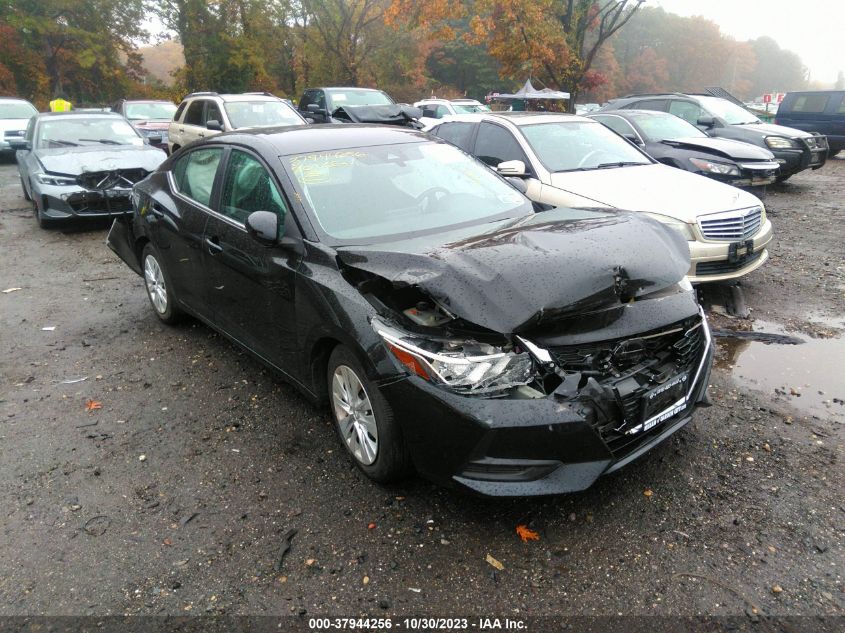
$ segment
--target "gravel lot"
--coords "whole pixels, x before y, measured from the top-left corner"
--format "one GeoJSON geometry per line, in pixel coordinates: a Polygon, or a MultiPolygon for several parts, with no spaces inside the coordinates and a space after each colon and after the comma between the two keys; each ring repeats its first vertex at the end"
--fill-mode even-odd
{"type": "MultiPolygon", "coordinates": [[[[106,226],[83,225],[66,231],[40,231],[21,193],[14,164],[0,164],[0,290],[21,287],[0,297],[0,615],[68,614],[441,615],[743,615],[843,615],[845,611],[845,470],[843,466],[845,356],[804,358],[811,371],[825,375],[835,390],[819,394],[812,377],[787,377],[775,386],[737,374],[739,362],[756,348],[724,345],[712,377],[712,408],[701,410],[694,423],[640,461],[605,479],[583,494],[547,499],[488,501],[441,489],[416,478],[396,487],[375,486],[353,468],[334,437],[327,412],[313,407],[253,360],[201,324],[164,327],[151,313],[140,280],[105,246],[106,226]],[[539,531],[541,540],[523,543],[514,531],[519,523],[539,531]],[[298,530],[283,561],[284,536],[298,530]],[[489,554],[505,567],[498,571],[485,560],[489,554]],[[822,411],[805,408],[811,393],[822,411]],[[86,411],[88,400],[100,401],[102,408],[86,411]]],[[[715,327],[748,330],[763,323],[808,340],[808,354],[840,347],[845,321],[845,160],[840,158],[769,191],[765,200],[777,234],[771,261],[742,282],[754,322],[724,316],[712,291],[715,327]]]]}

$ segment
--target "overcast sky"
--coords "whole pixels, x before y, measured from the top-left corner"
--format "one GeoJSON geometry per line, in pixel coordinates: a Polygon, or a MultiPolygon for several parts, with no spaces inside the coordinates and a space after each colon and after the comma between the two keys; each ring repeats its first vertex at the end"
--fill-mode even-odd
{"type": "Polygon", "coordinates": [[[647,5],[663,7],[667,11],[685,16],[700,15],[718,24],[722,32],[742,41],[766,35],[776,40],[782,48],[791,50],[798,54],[809,69],[811,79],[830,83],[835,81],[839,70],[845,71],[845,0],[647,0],[647,5]]]}

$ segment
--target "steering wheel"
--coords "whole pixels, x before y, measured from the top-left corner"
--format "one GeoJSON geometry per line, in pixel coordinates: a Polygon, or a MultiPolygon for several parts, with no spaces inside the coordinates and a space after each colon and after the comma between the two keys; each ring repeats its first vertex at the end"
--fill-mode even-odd
{"type": "Polygon", "coordinates": [[[608,154],[608,152],[601,149],[596,149],[598,150],[593,150],[587,153],[579,162],[577,166],[579,168],[584,167],[590,158],[596,155],[608,154]]]}
{"type": "Polygon", "coordinates": [[[435,202],[452,194],[448,189],[441,186],[436,186],[425,191],[416,197],[417,201],[420,203],[421,207],[424,212],[428,210],[432,201],[435,202]]]}

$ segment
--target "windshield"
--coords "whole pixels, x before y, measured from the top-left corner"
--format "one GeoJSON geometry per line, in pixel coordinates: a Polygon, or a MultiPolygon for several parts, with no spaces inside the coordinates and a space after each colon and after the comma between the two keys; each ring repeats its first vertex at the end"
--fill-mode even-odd
{"type": "Polygon", "coordinates": [[[456,113],[471,113],[488,112],[491,110],[488,106],[480,104],[452,103],[452,105],[456,113]]]}
{"type": "Polygon", "coordinates": [[[697,97],[701,104],[712,115],[720,118],[730,125],[738,125],[761,122],[758,118],[743,108],[738,106],[727,100],[715,97],[697,97]]]}
{"type": "Polygon", "coordinates": [[[688,122],[676,116],[668,114],[647,114],[635,115],[631,114],[631,118],[636,122],[647,141],[657,141],[696,137],[708,137],[701,130],[688,122]]]}
{"type": "Polygon", "coordinates": [[[126,103],[126,117],[131,120],[172,120],[173,116],[177,109],[175,105],[171,103],[126,103]]]}
{"type": "Polygon", "coordinates": [[[323,231],[331,237],[347,243],[366,243],[428,232],[439,232],[467,224],[474,224],[530,214],[533,209],[528,200],[482,164],[447,143],[427,142],[365,147],[295,155],[281,159],[295,180],[299,194],[323,231]]]}
{"type": "Polygon", "coordinates": [[[229,119],[234,128],[267,127],[291,125],[304,125],[304,121],[293,108],[284,102],[271,100],[261,101],[241,101],[227,102],[224,106],[229,119]]]}
{"type": "Polygon", "coordinates": [[[327,90],[326,94],[330,97],[332,109],[348,105],[354,106],[365,105],[390,105],[394,103],[385,93],[377,90],[354,90],[350,89],[341,91],[327,90]]]}
{"type": "Polygon", "coordinates": [[[598,122],[569,121],[532,124],[519,127],[545,168],[552,172],[559,172],[579,170],[588,170],[617,165],[618,163],[642,165],[651,164],[645,156],[617,134],[598,122]]]}
{"type": "Polygon", "coordinates": [[[33,106],[28,103],[22,102],[10,102],[0,101],[0,119],[28,119],[37,113],[37,111],[33,106]]]}
{"type": "Polygon", "coordinates": [[[90,118],[78,117],[67,117],[43,120],[39,126],[36,142],[36,147],[40,149],[77,146],[104,145],[144,145],[143,140],[135,130],[125,119],[114,116],[90,118]]]}

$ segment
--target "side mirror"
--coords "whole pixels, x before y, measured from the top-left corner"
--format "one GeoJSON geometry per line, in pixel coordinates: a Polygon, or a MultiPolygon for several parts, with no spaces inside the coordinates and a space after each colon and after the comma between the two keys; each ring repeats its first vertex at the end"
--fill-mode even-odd
{"type": "Polygon", "coordinates": [[[206,128],[213,131],[223,131],[222,124],[217,120],[211,119],[206,122],[206,128]]]}
{"type": "Polygon", "coordinates": [[[6,140],[9,145],[11,149],[18,150],[31,149],[31,144],[23,137],[17,137],[19,138],[11,137],[12,138],[7,137],[6,140]]]}
{"type": "Polygon", "coordinates": [[[263,245],[270,246],[277,244],[279,241],[279,220],[277,214],[269,211],[255,211],[246,218],[245,225],[248,234],[254,239],[263,245]]]}
{"type": "Polygon", "coordinates": [[[528,185],[522,178],[516,177],[505,177],[505,179],[510,185],[523,194],[527,194],[528,185]]]}
{"type": "Polygon", "coordinates": [[[638,146],[643,146],[644,144],[641,138],[635,134],[629,133],[625,133],[623,137],[634,144],[638,146]]]}
{"type": "Polygon", "coordinates": [[[315,119],[311,117],[304,117],[307,124],[313,124],[315,123],[315,119]]]}
{"type": "Polygon", "coordinates": [[[320,121],[325,121],[327,117],[327,111],[320,108],[318,104],[313,103],[306,105],[306,111],[311,117],[315,122],[320,121]]]}
{"type": "Polygon", "coordinates": [[[697,125],[709,129],[715,127],[716,123],[714,117],[710,116],[700,116],[697,121],[697,125]]]}
{"type": "Polygon", "coordinates": [[[151,135],[147,137],[148,144],[153,144],[153,145],[157,144],[161,144],[163,139],[161,135],[151,135]]]}
{"type": "Polygon", "coordinates": [[[497,165],[496,170],[500,175],[508,177],[526,177],[526,167],[523,161],[519,160],[503,161],[497,165]]]}

